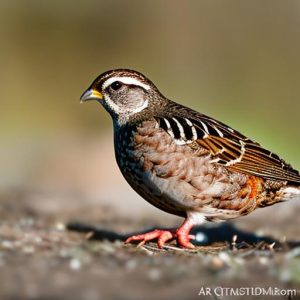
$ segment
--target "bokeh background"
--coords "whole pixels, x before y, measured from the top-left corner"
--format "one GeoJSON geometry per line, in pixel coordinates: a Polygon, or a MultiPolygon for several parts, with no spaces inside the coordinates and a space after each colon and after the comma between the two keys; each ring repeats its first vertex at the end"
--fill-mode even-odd
{"type": "Polygon", "coordinates": [[[98,165],[96,170],[82,168],[91,161],[91,156],[99,161],[113,159],[112,128],[109,117],[103,109],[95,103],[80,105],[78,100],[82,92],[98,74],[108,69],[123,67],[139,70],[152,79],[166,96],[225,122],[260,142],[266,147],[281,155],[296,167],[300,168],[299,148],[300,70],[300,1],[83,1],[63,1],[0,1],[0,23],[1,45],[0,49],[1,115],[0,121],[1,143],[1,169],[0,189],[29,186],[52,189],[62,181],[71,189],[75,188],[74,177],[79,181],[101,182],[102,173],[119,176],[114,163],[109,166],[98,165]],[[99,144],[99,153],[93,153],[90,143],[99,144]],[[73,165],[67,163],[76,157],[73,165]],[[56,168],[62,169],[54,175],[56,168]]]}
{"type": "MultiPolygon", "coordinates": [[[[300,2],[291,0],[218,1],[206,0],[195,1],[163,0],[142,1],[138,0],[114,1],[105,0],[70,1],[45,0],[9,1],[1,0],[0,5],[0,85],[1,89],[0,124],[0,191],[3,200],[8,194],[10,211],[16,210],[25,198],[30,204],[29,211],[53,220],[66,222],[76,218],[99,223],[105,216],[102,203],[115,210],[113,216],[124,216],[129,219],[146,219],[145,224],[178,224],[179,220],[153,208],[132,191],[121,176],[114,160],[111,120],[107,113],[96,103],[79,104],[79,97],[97,75],[109,69],[118,68],[130,68],[138,70],[150,78],[167,97],[218,119],[260,142],[267,148],[279,154],[296,168],[300,170],[300,135],[299,130],[300,84],[300,2]]],[[[288,221],[288,209],[293,203],[269,210],[269,215],[264,211],[245,218],[240,224],[246,224],[260,217],[263,230],[272,230],[276,214],[285,215],[288,221]]],[[[107,222],[108,226],[116,220],[111,217],[107,222]]],[[[135,229],[142,227],[137,221],[135,229]]]]}

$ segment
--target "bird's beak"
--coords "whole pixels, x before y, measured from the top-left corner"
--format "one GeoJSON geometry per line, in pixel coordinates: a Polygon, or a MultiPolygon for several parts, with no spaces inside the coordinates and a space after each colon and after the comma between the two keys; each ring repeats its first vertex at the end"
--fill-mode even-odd
{"type": "Polygon", "coordinates": [[[102,100],[103,98],[103,94],[94,89],[90,88],[91,89],[86,90],[82,95],[80,98],[80,101],[81,103],[89,100],[102,100]]]}

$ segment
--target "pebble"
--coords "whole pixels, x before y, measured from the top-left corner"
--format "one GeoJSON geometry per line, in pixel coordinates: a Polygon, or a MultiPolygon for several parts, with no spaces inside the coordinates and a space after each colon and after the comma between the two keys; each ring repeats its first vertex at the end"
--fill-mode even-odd
{"type": "Polygon", "coordinates": [[[127,261],[125,267],[127,268],[125,269],[131,270],[135,269],[137,265],[137,261],[133,259],[130,259],[132,260],[127,261]]]}
{"type": "Polygon", "coordinates": [[[30,254],[35,252],[35,248],[32,246],[31,246],[27,245],[29,246],[24,246],[22,249],[23,252],[27,254],[30,254]]]}
{"type": "Polygon", "coordinates": [[[219,258],[224,262],[228,264],[231,262],[231,259],[229,255],[228,254],[228,253],[222,251],[222,252],[219,253],[219,258]]]}
{"type": "Polygon", "coordinates": [[[154,268],[152,269],[150,269],[148,273],[148,276],[150,280],[156,281],[160,279],[161,277],[161,273],[158,269],[154,268]]]}
{"type": "Polygon", "coordinates": [[[212,268],[218,270],[216,269],[220,269],[224,267],[225,266],[224,261],[217,256],[214,256],[213,258],[212,256],[211,263],[212,268]]]}
{"type": "Polygon", "coordinates": [[[35,238],[34,236],[34,242],[38,244],[39,244],[43,241],[41,237],[40,236],[36,236],[35,238]]]}
{"type": "Polygon", "coordinates": [[[289,260],[295,257],[299,257],[300,255],[300,247],[296,247],[298,248],[295,248],[291,250],[285,254],[285,259],[289,260]]]}
{"type": "Polygon", "coordinates": [[[13,249],[14,248],[14,244],[13,242],[8,240],[3,240],[1,244],[3,248],[9,249],[13,249]]]}
{"type": "Polygon", "coordinates": [[[280,273],[280,280],[283,282],[289,282],[291,279],[291,272],[289,270],[285,269],[283,269],[280,273]]]}
{"type": "Polygon", "coordinates": [[[269,263],[269,259],[266,257],[259,257],[259,262],[263,265],[268,265],[269,263]]]}
{"type": "Polygon", "coordinates": [[[72,258],[70,261],[69,265],[70,269],[75,270],[80,270],[82,265],[80,260],[76,258],[72,258]]]}
{"type": "Polygon", "coordinates": [[[66,228],[65,224],[61,222],[58,222],[58,224],[57,222],[55,226],[56,230],[60,231],[64,231],[66,228]]]}

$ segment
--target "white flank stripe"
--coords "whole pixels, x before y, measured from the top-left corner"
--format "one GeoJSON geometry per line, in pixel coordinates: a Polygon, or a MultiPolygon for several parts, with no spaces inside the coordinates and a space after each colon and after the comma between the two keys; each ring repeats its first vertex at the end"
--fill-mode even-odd
{"type": "Polygon", "coordinates": [[[189,126],[191,127],[193,136],[193,140],[197,140],[198,136],[197,138],[197,133],[195,128],[192,123],[189,119],[185,118],[186,121],[189,126]]]}
{"type": "Polygon", "coordinates": [[[170,135],[174,138],[174,134],[171,128],[169,121],[165,118],[162,119],[165,121],[165,122],[167,126],[168,130],[167,130],[170,135]]]}
{"type": "Polygon", "coordinates": [[[182,126],[179,121],[175,118],[173,117],[172,119],[175,121],[178,127],[180,132],[180,137],[183,139],[187,139],[185,137],[184,130],[182,126]]]}
{"type": "Polygon", "coordinates": [[[205,123],[201,121],[200,121],[206,133],[209,134],[209,131],[205,123]]]}
{"type": "Polygon", "coordinates": [[[112,77],[108,79],[103,83],[102,88],[103,89],[107,88],[109,86],[114,82],[118,81],[124,83],[122,84],[134,85],[139,86],[146,90],[149,90],[151,87],[148,85],[135,78],[129,77],[112,77]]]}
{"type": "Polygon", "coordinates": [[[188,119],[186,117],[185,119],[186,121],[189,126],[193,126],[192,122],[188,119]]]}
{"type": "Polygon", "coordinates": [[[223,137],[223,133],[215,126],[213,126],[215,130],[216,130],[220,137],[223,137]]]}
{"type": "Polygon", "coordinates": [[[208,128],[207,128],[206,124],[201,121],[200,121],[204,129],[203,130],[205,134],[203,137],[203,138],[207,138],[209,134],[208,128]]]}

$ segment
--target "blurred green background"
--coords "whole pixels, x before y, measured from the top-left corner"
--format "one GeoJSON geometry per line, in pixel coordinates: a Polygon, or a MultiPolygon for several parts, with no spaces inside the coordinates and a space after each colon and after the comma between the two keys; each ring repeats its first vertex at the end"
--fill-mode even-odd
{"type": "Polygon", "coordinates": [[[0,64],[1,99],[0,128],[1,139],[0,156],[0,186],[2,190],[25,187],[64,190],[87,190],[105,194],[107,186],[100,190],[100,184],[109,183],[114,176],[120,176],[113,160],[112,129],[109,116],[96,102],[80,106],[79,97],[97,75],[109,69],[122,67],[136,69],[150,78],[166,96],[216,118],[230,125],[260,142],[266,147],[276,152],[299,169],[300,163],[299,151],[300,147],[299,119],[300,97],[300,2],[288,0],[222,1],[207,0],[183,1],[143,1],[139,0],[121,1],[108,1],[91,0],[74,2],[70,0],[34,1],[0,1],[0,64]]]}

